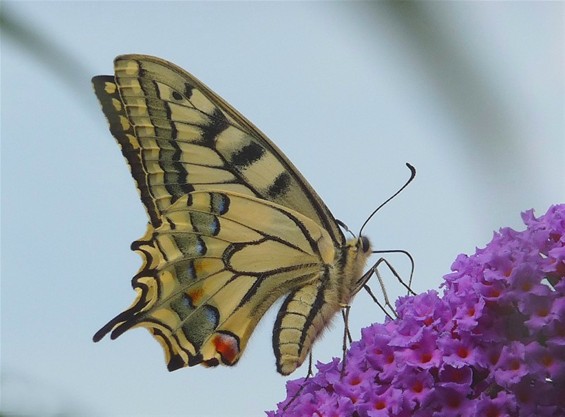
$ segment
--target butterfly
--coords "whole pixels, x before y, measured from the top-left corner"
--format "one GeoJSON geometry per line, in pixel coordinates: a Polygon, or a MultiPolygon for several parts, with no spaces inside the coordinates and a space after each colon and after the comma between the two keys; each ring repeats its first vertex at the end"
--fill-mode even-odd
{"type": "Polygon", "coordinates": [[[371,274],[362,272],[371,253],[370,241],[364,236],[345,238],[340,225],[315,191],[276,145],[242,115],[191,74],[165,60],[146,55],[122,55],[114,60],[114,76],[96,76],[91,80],[106,118],[128,164],[149,218],[146,234],[132,244],[132,249],[141,255],[143,264],[131,283],[137,295],[132,305],[107,323],[92,337],[96,343],[110,332],[113,340],[131,328],[143,327],[149,330],[164,350],[169,371],[200,364],[207,366],[233,365],[238,362],[258,322],[275,301],[284,297],[274,325],[272,339],[277,371],[286,376],[303,364],[315,341],[333,318],[366,283],[371,274]]]}

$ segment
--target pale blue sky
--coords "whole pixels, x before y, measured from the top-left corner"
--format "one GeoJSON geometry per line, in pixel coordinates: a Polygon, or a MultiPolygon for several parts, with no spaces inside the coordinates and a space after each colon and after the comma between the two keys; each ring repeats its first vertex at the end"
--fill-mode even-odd
{"type": "MultiPolygon", "coordinates": [[[[1,410],[53,417],[58,413],[77,416],[258,416],[284,398],[285,379],[276,373],[271,344],[273,310],[263,319],[239,365],[233,368],[206,369],[199,367],[167,373],[160,346],[143,330],[130,331],[115,341],[91,342],[92,333],[133,301],[130,280],[140,266],[140,258],[128,249],[131,242],[143,235],[147,219],[119,149],[110,135],[89,83],[93,74],[111,74],[113,57],[125,53],[142,53],[160,56],[190,71],[238,109],[280,146],[325,200],[335,216],[357,231],[369,213],[407,179],[406,161],[418,169],[416,181],[371,221],[366,231],[377,249],[408,249],[416,259],[415,291],[437,288],[456,255],[484,245],[499,226],[521,227],[520,212],[533,207],[541,215],[552,203],[564,202],[565,121],[564,56],[565,10],[564,3],[397,3],[87,2],[3,2],[3,11],[41,38],[40,45],[3,31],[1,56],[2,216],[2,388],[1,410]]],[[[363,292],[354,300],[350,324],[356,338],[361,328],[382,319],[382,314],[363,292]]],[[[341,354],[342,323],[338,320],[314,348],[314,359],[325,361],[341,354]]],[[[404,275],[409,267],[401,257],[390,259],[404,275]]],[[[391,295],[399,294],[398,285],[387,277],[391,295]]]]}

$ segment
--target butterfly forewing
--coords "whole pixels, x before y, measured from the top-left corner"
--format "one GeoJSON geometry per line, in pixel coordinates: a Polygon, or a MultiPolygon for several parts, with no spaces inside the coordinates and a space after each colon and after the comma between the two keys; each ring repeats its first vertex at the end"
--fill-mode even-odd
{"type": "Polygon", "coordinates": [[[343,235],[325,204],[283,153],[253,125],[222,99],[191,75],[175,65],[154,57],[131,55],[119,57],[115,60],[115,77],[102,76],[93,78],[95,89],[110,122],[112,132],[120,144],[131,169],[152,222],[156,226],[160,223],[160,213],[181,196],[195,190],[217,189],[250,195],[277,203],[300,212],[328,231],[335,242],[344,243],[343,235]]]}

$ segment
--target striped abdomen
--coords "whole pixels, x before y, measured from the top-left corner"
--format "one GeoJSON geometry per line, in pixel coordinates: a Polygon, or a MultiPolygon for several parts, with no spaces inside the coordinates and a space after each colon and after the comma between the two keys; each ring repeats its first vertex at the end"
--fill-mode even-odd
{"type": "Polygon", "coordinates": [[[305,286],[289,294],[284,301],[278,313],[273,332],[273,346],[276,358],[278,372],[287,376],[303,363],[310,351],[314,342],[321,334],[339,310],[347,305],[358,290],[357,281],[361,276],[366,261],[370,254],[370,245],[365,238],[350,240],[341,248],[335,248],[338,254],[334,265],[325,265],[320,272],[320,278],[305,286]]]}

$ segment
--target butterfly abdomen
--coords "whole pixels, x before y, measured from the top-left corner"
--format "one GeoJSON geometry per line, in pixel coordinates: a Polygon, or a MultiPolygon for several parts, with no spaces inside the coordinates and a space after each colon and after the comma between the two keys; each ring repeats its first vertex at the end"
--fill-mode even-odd
{"type": "Polygon", "coordinates": [[[357,290],[356,283],[361,276],[366,261],[371,252],[368,246],[360,247],[357,239],[348,242],[344,248],[336,248],[337,256],[333,265],[326,265],[319,279],[289,294],[281,307],[278,314],[273,333],[273,346],[277,360],[277,371],[283,375],[287,375],[291,373],[303,363],[311,349],[313,344],[328,326],[339,310],[348,305],[357,290]]]}

